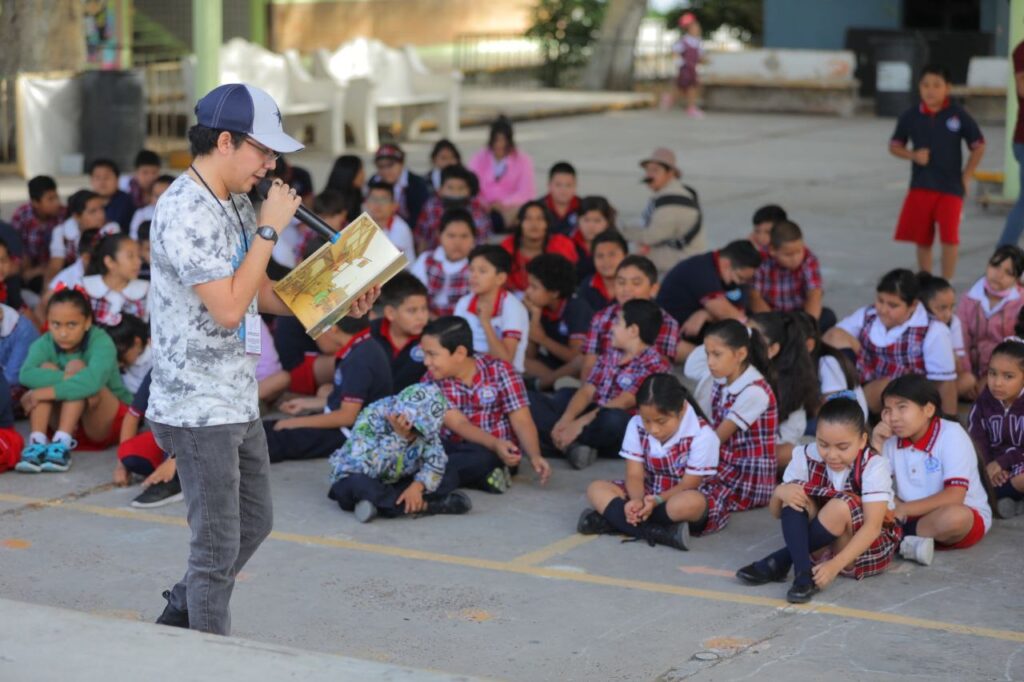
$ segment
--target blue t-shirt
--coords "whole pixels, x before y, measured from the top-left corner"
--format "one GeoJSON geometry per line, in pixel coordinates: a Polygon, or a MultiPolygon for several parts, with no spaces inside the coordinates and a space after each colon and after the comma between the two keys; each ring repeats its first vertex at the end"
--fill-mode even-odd
{"type": "Polygon", "coordinates": [[[984,138],[975,120],[959,105],[949,104],[936,112],[930,112],[922,103],[902,113],[899,118],[890,144],[906,147],[909,140],[913,150],[927,148],[930,153],[929,163],[923,166],[912,162],[910,188],[915,189],[925,189],[960,196],[964,194],[962,175],[963,167],[962,142],[966,142],[970,150],[984,143],[984,138]]]}

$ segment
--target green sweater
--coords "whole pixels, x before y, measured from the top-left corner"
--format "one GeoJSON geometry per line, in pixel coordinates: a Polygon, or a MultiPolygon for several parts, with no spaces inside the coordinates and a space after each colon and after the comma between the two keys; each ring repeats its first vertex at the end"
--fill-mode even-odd
{"type": "Polygon", "coordinates": [[[132,402],[132,394],[125,388],[120,374],[115,346],[109,335],[94,325],[89,329],[83,342],[84,348],[69,353],[61,350],[56,346],[51,333],[47,332],[31,344],[19,375],[20,383],[30,389],[54,387],[56,401],[79,400],[94,396],[105,386],[122,402],[128,403],[132,402]],[[87,366],[71,378],[64,379],[64,369],[73,360],[82,360],[87,366]],[[61,369],[55,370],[40,367],[46,363],[52,363],[61,369]]]}

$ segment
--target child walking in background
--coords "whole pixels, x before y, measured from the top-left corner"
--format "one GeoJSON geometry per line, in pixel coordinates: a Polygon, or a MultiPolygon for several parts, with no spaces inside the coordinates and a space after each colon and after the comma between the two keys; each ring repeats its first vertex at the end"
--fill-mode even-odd
{"type": "MultiPolygon", "coordinates": [[[[687,115],[692,118],[703,118],[703,112],[698,108],[697,103],[699,92],[699,79],[697,67],[704,57],[701,37],[702,33],[700,25],[695,15],[691,12],[686,12],[679,18],[679,26],[684,35],[674,44],[672,49],[679,59],[679,70],[675,84],[679,92],[685,97],[687,106],[687,115]]],[[[669,109],[674,105],[674,97],[670,96],[669,109]]]]}

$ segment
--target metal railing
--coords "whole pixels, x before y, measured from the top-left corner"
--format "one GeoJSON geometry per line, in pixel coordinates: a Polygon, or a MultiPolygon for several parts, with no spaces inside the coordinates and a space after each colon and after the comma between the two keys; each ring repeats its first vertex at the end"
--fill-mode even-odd
{"type": "Polygon", "coordinates": [[[191,99],[186,91],[181,60],[149,63],[141,67],[144,79],[145,107],[147,127],[147,148],[162,153],[179,149],[183,146],[188,122],[191,99]]]}

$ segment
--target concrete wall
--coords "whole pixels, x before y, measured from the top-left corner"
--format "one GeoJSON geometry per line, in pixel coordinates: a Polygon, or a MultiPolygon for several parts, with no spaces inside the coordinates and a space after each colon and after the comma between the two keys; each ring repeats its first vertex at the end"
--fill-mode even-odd
{"type": "Polygon", "coordinates": [[[860,27],[886,29],[897,29],[901,27],[902,17],[902,0],[764,0],[764,47],[773,47],[828,49],[840,49],[844,47],[845,34],[848,27],[860,27]]]}

